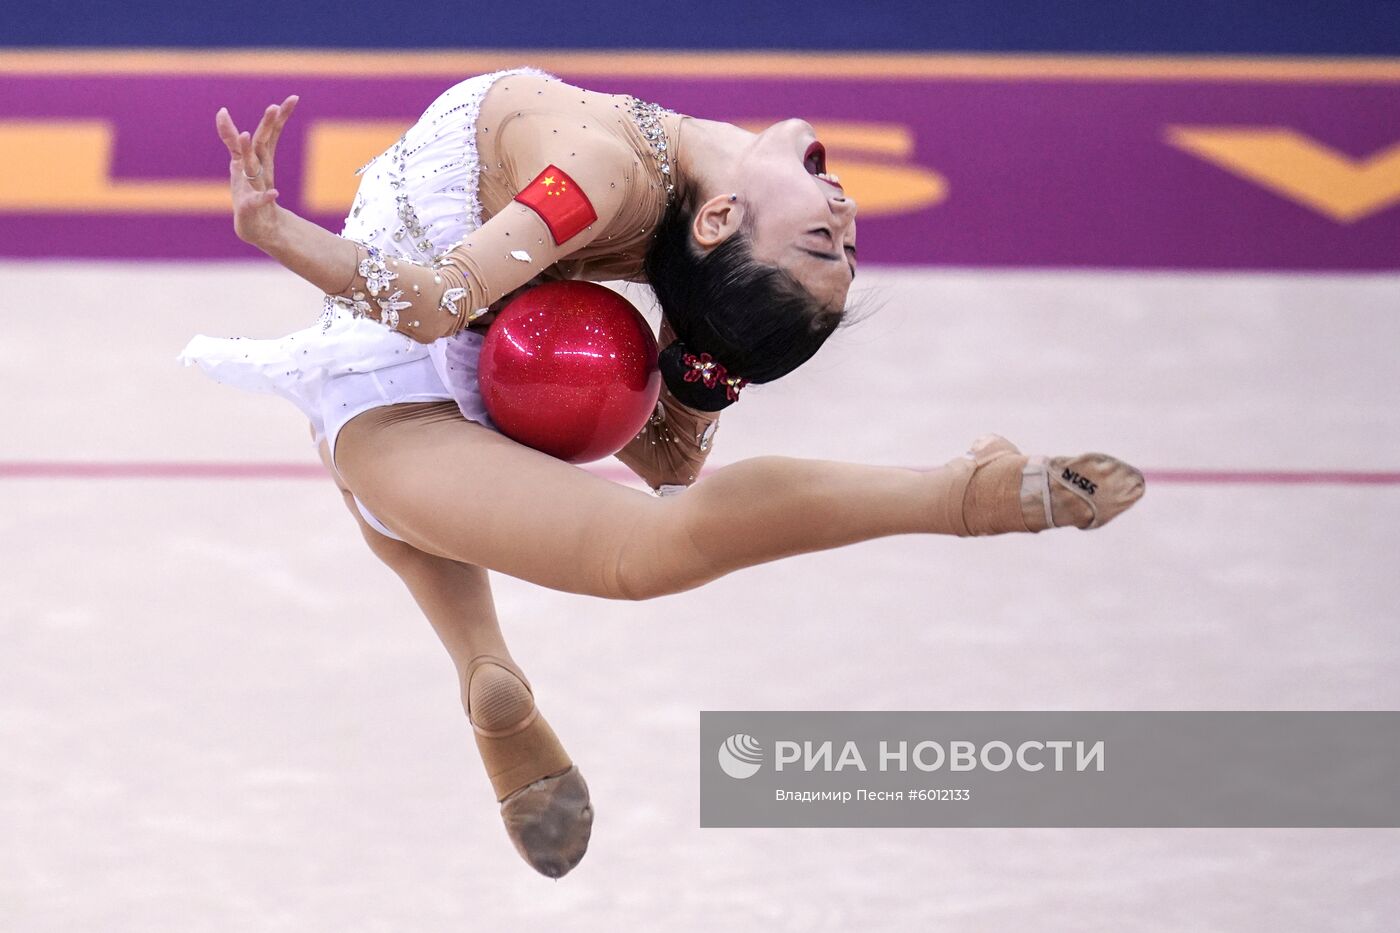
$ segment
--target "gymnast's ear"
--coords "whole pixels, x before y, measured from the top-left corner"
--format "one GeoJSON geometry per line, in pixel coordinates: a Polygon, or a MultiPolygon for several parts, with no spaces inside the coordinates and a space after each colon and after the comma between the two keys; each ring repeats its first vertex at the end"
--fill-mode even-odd
{"type": "Polygon", "coordinates": [[[745,220],[745,206],[728,194],[716,196],[702,203],[696,210],[692,223],[692,237],[701,248],[707,251],[717,246],[742,228],[745,220]]]}

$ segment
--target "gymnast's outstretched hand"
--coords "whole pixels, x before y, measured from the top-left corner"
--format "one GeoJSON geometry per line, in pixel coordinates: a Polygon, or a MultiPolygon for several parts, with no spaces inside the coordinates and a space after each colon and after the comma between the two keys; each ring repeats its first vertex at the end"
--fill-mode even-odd
{"type": "Polygon", "coordinates": [[[323,292],[337,306],[358,317],[371,318],[423,344],[455,334],[483,317],[482,312],[566,257],[587,246],[621,214],[627,195],[625,168],[633,157],[626,145],[601,133],[588,147],[576,143],[578,164],[571,163],[574,182],[590,189],[595,220],[559,242],[542,216],[524,203],[514,203],[467,231],[460,242],[447,246],[429,264],[338,235],[280,205],[275,185],[274,161],[277,142],[299,99],[291,95],[281,104],[267,107],[254,134],[241,133],[225,108],[217,112],[216,125],[230,156],[231,196],[236,234],[323,292]],[[532,241],[528,251],[518,247],[532,241]]]}
{"type": "Polygon", "coordinates": [[[276,147],[282,131],[300,99],[293,94],[280,105],[270,105],[265,111],[254,133],[239,132],[227,109],[222,107],[216,115],[216,128],[230,154],[230,181],[235,233],[244,241],[254,245],[263,245],[271,240],[280,218],[280,212],[277,202],[278,192],[274,184],[274,163],[276,147]]]}

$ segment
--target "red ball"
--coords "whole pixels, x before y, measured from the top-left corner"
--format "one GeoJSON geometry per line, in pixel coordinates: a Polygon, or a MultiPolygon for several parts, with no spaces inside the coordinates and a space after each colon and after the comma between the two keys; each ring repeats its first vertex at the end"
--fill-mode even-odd
{"type": "Polygon", "coordinates": [[[514,440],[568,462],[585,463],[615,454],[636,436],[654,410],[661,389],[657,343],[646,320],[626,298],[603,286],[588,282],[548,282],[524,292],[499,312],[488,330],[479,359],[479,382],[487,411],[501,432],[514,440]]]}

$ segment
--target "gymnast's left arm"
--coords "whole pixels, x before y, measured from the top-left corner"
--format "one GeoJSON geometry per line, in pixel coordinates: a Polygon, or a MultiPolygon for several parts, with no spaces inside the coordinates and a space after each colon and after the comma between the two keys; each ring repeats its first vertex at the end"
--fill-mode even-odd
{"type": "MultiPolygon", "coordinates": [[[[700,411],[689,407],[675,399],[663,382],[657,410],[640,431],[615,457],[659,493],[677,492],[695,482],[710,452],[720,413],[700,411]]],[[[668,320],[663,316],[659,330],[658,344],[663,349],[677,338],[668,320]]]]}
{"type": "Polygon", "coordinates": [[[588,244],[620,210],[623,187],[608,183],[632,155],[611,149],[601,136],[596,144],[572,143],[567,173],[550,162],[513,202],[429,265],[383,255],[376,249],[336,235],[278,205],[273,180],[273,159],[278,136],[296,103],[296,97],[268,108],[255,134],[239,133],[225,109],[220,111],[215,122],[231,156],[230,175],[236,232],[357,315],[370,317],[424,344],[459,332],[502,297],[535,278],[543,270],[588,244]]]}

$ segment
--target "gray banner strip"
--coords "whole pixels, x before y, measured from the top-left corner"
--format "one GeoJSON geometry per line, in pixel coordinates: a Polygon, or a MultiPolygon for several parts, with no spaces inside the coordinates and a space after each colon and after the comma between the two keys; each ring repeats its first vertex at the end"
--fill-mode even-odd
{"type": "Polygon", "coordinates": [[[988,712],[868,712],[714,711],[700,713],[701,826],[721,827],[1400,827],[1400,712],[988,712]]]}

